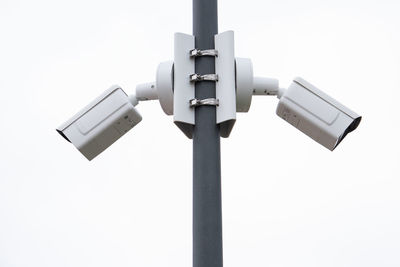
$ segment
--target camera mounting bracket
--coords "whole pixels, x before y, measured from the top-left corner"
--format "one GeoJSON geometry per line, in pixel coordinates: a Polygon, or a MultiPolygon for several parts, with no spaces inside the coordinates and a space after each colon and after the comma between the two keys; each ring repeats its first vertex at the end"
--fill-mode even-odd
{"type": "Polygon", "coordinates": [[[175,33],[174,56],[174,66],[173,77],[174,75],[173,104],[174,122],[184,133],[187,137],[192,138],[193,129],[195,122],[195,113],[193,107],[207,103],[216,107],[216,123],[220,125],[220,135],[223,137],[228,137],[236,121],[236,99],[234,43],[234,35],[233,31],[227,31],[214,36],[215,49],[195,49],[195,40],[194,36],[181,33],[175,33]],[[195,97],[195,83],[204,81],[211,81],[215,82],[216,92],[214,102],[200,100],[194,101],[195,97]],[[215,57],[215,74],[197,74],[195,71],[195,57],[210,56],[215,57]]]}
{"type": "Polygon", "coordinates": [[[218,57],[218,51],[214,49],[201,50],[199,49],[193,49],[190,51],[190,55],[191,57],[206,56],[213,56],[218,57]]]}
{"type": "Polygon", "coordinates": [[[190,74],[190,81],[192,82],[209,81],[213,81],[217,82],[218,80],[218,75],[216,74],[206,74],[202,75],[194,73],[196,74],[190,74]]]}
{"type": "Polygon", "coordinates": [[[196,99],[191,99],[190,102],[190,107],[196,107],[204,105],[215,106],[219,106],[219,99],[212,98],[208,98],[206,99],[200,99],[202,100],[196,99]]]}

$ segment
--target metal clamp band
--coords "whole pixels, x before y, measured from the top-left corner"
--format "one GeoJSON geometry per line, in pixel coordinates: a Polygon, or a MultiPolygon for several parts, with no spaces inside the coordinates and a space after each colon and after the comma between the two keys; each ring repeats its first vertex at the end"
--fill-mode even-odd
{"type": "Polygon", "coordinates": [[[219,99],[212,98],[209,98],[205,99],[201,99],[203,100],[195,99],[191,99],[190,102],[190,107],[195,107],[204,105],[219,106],[219,99]]]}
{"type": "Polygon", "coordinates": [[[190,80],[191,82],[206,81],[218,81],[218,75],[216,74],[206,74],[202,75],[198,74],[191,74],[190,76],[190,80]]]}
{"type": "Polygon", "coordinates": [[[191,57],[206,56],[213,56],[217,57],[218,55],[218,51],[214,49],[201,50],[199,49],[194,49],[190,51],[190,55],[191,57]]]}

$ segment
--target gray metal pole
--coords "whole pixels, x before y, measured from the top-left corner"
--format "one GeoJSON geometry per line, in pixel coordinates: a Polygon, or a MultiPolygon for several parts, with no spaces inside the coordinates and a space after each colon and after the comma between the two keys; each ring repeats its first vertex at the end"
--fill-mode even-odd
{"type": "MultiPolygon", "coordinates": [[[[219,127],[216,124],[216,111],[214,106],[198,106],[195,112],[195,125],[193,135],[193,267],[223,267],[222,246],[222,227],[221,194],[220,139],[219,127]]],[[[196,48],[201,49],[210,49],[214,48],[214,35],[218,33],[217,8],[217,0],[193,0],[193,34],[195,37],[196,48]]],[[[196,83],[195,89],[195,95],[197,99],[215,98],[215,82],[205,81],[196,83]]],[[[211,74],[215,73],[215,59],[212,57],[196,57],[195,64],[196,73],[201,74],[211,74]]]]}

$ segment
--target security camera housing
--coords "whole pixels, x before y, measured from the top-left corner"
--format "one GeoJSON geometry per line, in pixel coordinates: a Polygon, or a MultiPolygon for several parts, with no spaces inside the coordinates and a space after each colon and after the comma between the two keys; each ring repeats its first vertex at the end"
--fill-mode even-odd
{"type": "Polygon", "coordinates": [[[303,79],[301,78],[295,78],[292,84],[281,96],[276,112],[278,116],[282,118],[307,135],[325,147],[333,151],[346,135],[357,128],[361,120],[360,116],[303,79]]]}
{"type": "Polygon", "coordinates": [[[61,134],[66,140],[70,142],[89,160],[93,159],[141,121],[142,118],[135,108],[137,101],[130,100],[128,96],[119,86],[115,85],[110,88],[84,108],[64,124],[57,128],[57,132],[61,134]]]}

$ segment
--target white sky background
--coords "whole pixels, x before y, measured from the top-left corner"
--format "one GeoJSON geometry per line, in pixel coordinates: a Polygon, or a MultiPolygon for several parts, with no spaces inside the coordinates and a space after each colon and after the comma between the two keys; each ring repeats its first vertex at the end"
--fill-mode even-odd
{"type": "MultiPolygon", "coordinates": [[[[183,267],[191,266],[191,214],[192,144],[163,112],[157,102],[142,103],[137,107],[143,116],[141,123],[90,163],[72,146],[56,133],[55,128],[113,84],[119,84],[128,92],[133,92],[136,84],[154,80],[157,63],[173,58],[173,32],[192,33],[191,1],[90,1],[0,0],[0,9],[0,267],[160,266],[183,267]]],[[[327,150],[275,115],[277,99],[273,97],[255,97],[249,113],[239,114],[230,138],[221,140],[222,162],[224,265],[229,267],[258,266],[350,267],[400,266],[400,168],[399,164],[400,48],[400,1],[316,0],[245,1],[219,0],[219,31],[235,30],[235,56],[252,58],[255,74],[279,78],[281,86],[287,87],[294,76],[301,76],[363,116],[359,129],[349,135],[333,153],[327,150]]]]}

